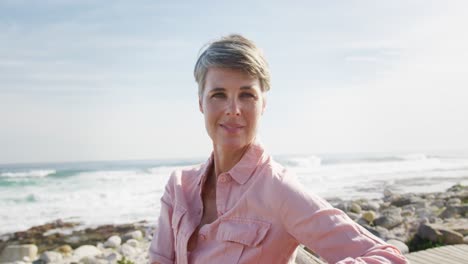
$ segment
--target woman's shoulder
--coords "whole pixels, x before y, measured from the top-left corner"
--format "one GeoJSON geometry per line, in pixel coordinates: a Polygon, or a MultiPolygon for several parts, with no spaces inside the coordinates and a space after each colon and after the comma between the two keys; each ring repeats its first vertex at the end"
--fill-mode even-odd
{"type": "Polygon", "coordinates": [[[295,172],[285,167],[281,164],[277,162],[271,157],[261,166],[260,173],[261,176],[260,179],[261,184],[266,187],[268,187],[263,189],[270,190],[276,193],[280,192],[283,193],[285,188],[291,187],[291,184],[297,182],[297,178],[295,172]]]}
{"type": "Polygon", "coordinates": [[[203,172],[205,164],[201,163],[202,164],[191,165],[177,168],[172,171],[169,182],[177,183],[195,181],[200,178],[203,172]]]}
{"type": "Polygon", "coordinates": [[[171,175],[173,177],[181,177],[185,175],[191,175],[199,173],[203,168],[204,164],[202,163],[199,164],[191,165],[180,167],[175,168],[172,172],[171,175]]]}
{"type": "Polygon", "coordinates": [[[271,157],[270,158],[267,162],[265,167],[268,173],[272,178],[277,180],[281,182],[288,179],[295,179],[296,177],[294,172],[288,169],[281,164],[276,161],[271,157]]]}

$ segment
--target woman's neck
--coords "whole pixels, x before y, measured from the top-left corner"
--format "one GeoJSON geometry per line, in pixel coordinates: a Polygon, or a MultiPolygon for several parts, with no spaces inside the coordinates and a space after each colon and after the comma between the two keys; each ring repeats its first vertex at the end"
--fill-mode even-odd
{"type": "Polygon", "coordinates": [[[244,154],[247,150],[249,148],[250,144],[238,149],[224,148],[220,146],[214,146],[214,174],[216,178],[222,173],[228,171],[236,165],[241,159],[244,154]]]}

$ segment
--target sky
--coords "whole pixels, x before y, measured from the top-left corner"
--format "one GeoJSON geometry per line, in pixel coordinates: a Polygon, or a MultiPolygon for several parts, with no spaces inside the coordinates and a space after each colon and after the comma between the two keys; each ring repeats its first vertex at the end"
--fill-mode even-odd
{"type": "Polygon", "coordinates": [[[468,151],[468,18],[466,1],[245,1],[108,1],[47,0],[43,1],[0,0],[0,164],[38,162],[190,158],[208,156],[212,148],[211,142],[205,131],[203,117],[198,109],[197,86],[191,72],[203,44],[228,34],[239,33],[253,40],[264,52],[272,71],[272,87],[267,96],[267,110],[263,116],[259,137],[271,154],[359,153],[376,152],[426,153],[441,151],[468,151]]]}

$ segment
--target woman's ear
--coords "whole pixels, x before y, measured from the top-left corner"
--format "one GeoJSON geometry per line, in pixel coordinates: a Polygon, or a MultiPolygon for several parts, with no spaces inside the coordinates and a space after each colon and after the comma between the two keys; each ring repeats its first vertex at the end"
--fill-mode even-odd
{"type": "Polygon", "coordinates": [[[263,93],[262,98],[263,102],[261,114],[263,115],[264,112],[266,108],[267,100],[266,95],[267,94],[263,93]]]}
{"type": "Polygon", "coordinates": [[[199,109],[202,114],[205,113],[203,111],[202,100],[199,96],[199,101],[198,99],[199,105],[199,109]]]}

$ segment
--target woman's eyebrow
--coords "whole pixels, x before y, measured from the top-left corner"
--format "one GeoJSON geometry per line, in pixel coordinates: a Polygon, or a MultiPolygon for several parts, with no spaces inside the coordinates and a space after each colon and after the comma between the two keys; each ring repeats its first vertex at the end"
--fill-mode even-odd
{"type": "Polygon", "coordinates": [[[239,88],[242,90],[252,90],[253,88],[253,87],[249,85],[250,86],[243,86],[239,88]]]}
{"type": "MultiPolygon", "coordinates": [[[[209,91],[210,93],[215,92],[222,92],[226,91],[226,89],[221,87],[216,87],[214,88],[209,91]]],[[[253,87],[249,85],[247,86],[243,86],[239,88],[242,90],[253,90],[253,87]]]]}
{"type": "Polygon", "coordinates": [[[223,92],[227,89],[220,87],[216,87],[214,88],[209,91],[210,92],[223,92]]]}

